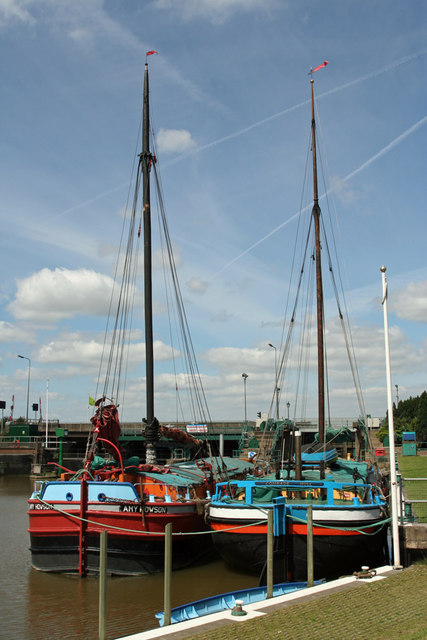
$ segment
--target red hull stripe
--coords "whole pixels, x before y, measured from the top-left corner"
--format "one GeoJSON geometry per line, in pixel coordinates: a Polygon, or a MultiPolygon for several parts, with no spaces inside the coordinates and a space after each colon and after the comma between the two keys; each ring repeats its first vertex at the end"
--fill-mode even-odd
{"type": "MultiPolygon", "coordinates": [[[[211,522],[211,527],[213,531],[225,531],[229,530],[229,532],[242,535],[251,534],[267,534],[267,529],[266,525],[261,525],[247,526],[244,528],[239,528],[239,523],[230,523],[224,524],[216,522],[211,522]]],[[[344,536],[358,536],[363,534],[359,531],[345,531],[332,528],[319,527],[313,526],[313,536],[335,536],[339,537],[344,536]]],[[[286,531],[291,535],[307,535],[307,527],[303,524],[290,524],[286,531]]],[[[363,529],[363,533],[372,533],[376,530],[372,527],[367,527],[363,529]]]]}
{"type": "MultiPolygon", "coordinates": [[[[363,534],[359,530],[355,531],[350,531],[340,530],[332,528],[317,527],[313,526],[313,535],[320,536],[358,536],[363,534]]],[[[306,525],[300,524],[291,524],[288,530],[291,535],[300,535],[307,536],[307,529],[306,525]]],[[[371,527],[363,529],[363,533],[371,533],[375,530],[371,527]]]]}

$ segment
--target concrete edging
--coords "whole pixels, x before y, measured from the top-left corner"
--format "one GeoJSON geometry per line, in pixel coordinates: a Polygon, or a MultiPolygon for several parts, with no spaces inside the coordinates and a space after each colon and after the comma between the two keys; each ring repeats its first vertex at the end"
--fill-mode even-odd
{"type": "Polygon", "coordinates": [[[394,570],[392,566],[384,566],[376,569],[377,575],[369,579],[358,579],[354,576],[348,576],[306,589],[243,606],[246,616],[231,616],[231,610],[225,610],[221,612],[182,622],[176,623],[167,627],[161,627],[119,638],[115,640],[149,640],[157,638],[181,638],[197,629],[202,632],[204,627],[213,627],[235,622],[241,622],[265,615],[276,608],[286,604],[298,602],[322,594],[359,584],[368,584],[382,579],[393,574],[394,570]]]}

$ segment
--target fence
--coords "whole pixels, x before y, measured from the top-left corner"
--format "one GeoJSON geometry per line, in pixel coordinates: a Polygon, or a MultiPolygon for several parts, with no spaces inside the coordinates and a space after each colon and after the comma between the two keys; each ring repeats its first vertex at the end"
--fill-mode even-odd
{"type": "MultiPolygon", "coordinates": [[[[2,435],[0,438],[0,449],[29,449],[33,450],[37,448],[37,445],[45,445],[46,441],[45,436],[34,436],[24,435],[20,436],[2,435]]],[[[47,446],[48,449],[58,449],[60,440],[58,437],[49,435],[47,446]]]]}
{"type": "Polygon", "coordinates": [[[400,494],[400,520],[401,524],[411,522],[427,523],[427,478],[418,478],[404,477],[399,474],[398,479],[400,494]]]}

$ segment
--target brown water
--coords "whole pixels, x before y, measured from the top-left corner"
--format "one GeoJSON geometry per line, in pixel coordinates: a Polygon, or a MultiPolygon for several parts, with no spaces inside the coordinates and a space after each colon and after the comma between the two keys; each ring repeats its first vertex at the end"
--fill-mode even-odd
{"type": "MultiPolygon", "coordinates": [[[[76,576],[59,575],[37,572],[31,568],[27,516],[27,500],[31,492],[33,483],[26,476],[0,476],[0,639],[5,640],[96,640],[98,636],[98,579],[94,577],[80,579],[76,576]]],[[[106,627],[108,640],[158,627],[154,613],[163,610],[163,574],[149,576],[133,577],[109,577],[107,581],[107,618],[106,627]]],[[[232,572],[219,559],[208,564],[172,573],[172,607],[222,592],[256,586],[257,578],[232,572]]]]}

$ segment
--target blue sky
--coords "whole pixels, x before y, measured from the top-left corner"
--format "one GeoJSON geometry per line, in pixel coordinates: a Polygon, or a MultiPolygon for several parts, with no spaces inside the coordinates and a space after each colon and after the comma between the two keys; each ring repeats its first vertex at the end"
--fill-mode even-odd
{"type": "MultiPolygon", "coordinates": [[[[392,375],[401,399],[421,393],[427,387],[427,232],[425,196],[426,98],[426,6],[418,1],[340,0],[313,1],[253,0],[0,0],[1,130],[1,163],[0,398],[9,404],[15,395],[15,416],[25,415],[28,366],[17,354],[31,358],[31,404],[41,398],[44,412],[49,379],[49,417],[81,422],[88,418],[87,397],[95,392],[109,296],[140,121],[145,52],[154,49],[160,54],[149,58],[152,112],[165,200],[186,309],[212,420],[243,419],[242,371],[247,373],[247,412],[250,419],[269,408],[274,382],[275,353],[267,344],[279,345],[300,208],[310,130],[309,69],[329,59],[329,65],[315,74],[319,136],[325,181],[331,215],[338,218],[337,242],[366,410],[372,415],[383,416],[387,408],[380,267],[387,266],[392,375]]],[[[175,387],[160,294],[156,289],[156,415],[165,422],[176,418],[175,387]]],[[[143,327],[138,310],[123,420],[139,420],[145,415],[143,327]]],[[[337,348],[336,323],[332,318],[329,332],[332,415],[355,417],[359,412],[337,348]]],[[[282,390],[281,404],[295,403],[295,392],[289,386],[282,390]]],[[[315,397],[306,412],[315,416],[315,397]]],[[[325,197],[321,199],[322,212],[328,216],[325,197]]],[[[326,309],[333,307],[326,291],[326,309]]]]}

